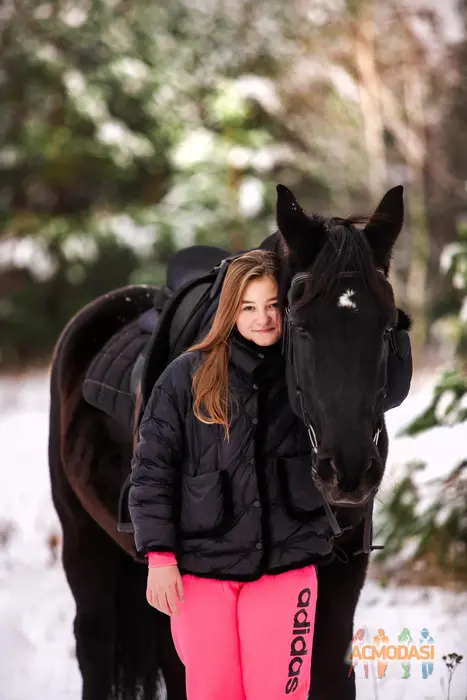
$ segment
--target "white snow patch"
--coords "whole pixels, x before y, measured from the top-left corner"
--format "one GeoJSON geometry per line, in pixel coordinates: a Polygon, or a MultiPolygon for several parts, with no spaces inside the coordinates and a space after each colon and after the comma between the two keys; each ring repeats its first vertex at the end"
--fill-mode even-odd
{"type": "Polygon", "coordinates": [[[241,215],[247,218],[253,218],[259,214],[264,204],[264,184],[257,178],[251,177],[247,177],[240,183],[238,194],[238,204],[241,215]]]}
{"type": "Polygon", "coordinates": [[[143,61],[128,56],[124,56],[116,61],[111,68],[114,74],[118,77],[127,93],[132,94],[136,93],[144,87],[150,77],[150,69],[143,61]]]}
{"type": "Polygon", "coordinates": [[[88,12],[83,8],[68,6],[61,11],[60,16],[61,20],[67,25],[74,28],[81,27],[86,21],[88,16],[88,12]]]}
{"type": "Polygon", "coordinates": [[[174,151],[172,158],[174,164],[181,168],[190,168],[195,165],[209,159],[214,147],[214,137],[210,132],[204,129],[199,129],[190,132],[174,151]]]}
{"type": "Polygon", "coordinates": [[[80,260],[89,262],[96,261],[98,254],[98,247],[94,238],[90,236],[71,235],[66,238],[62,245],[62,251],[65,257],[69,260],[80,260]]]}
{"type": "Polygon", "coordinates": [[[21,239],[9,238],[0,242],[0,269],[9,267],[30,269],[30,271],[38,281],[45,281],[54,275],[56,268],[56,264],[52,257],[48,253],[44,244],[33,237],[26,237],[21,239]]]}
{"type": "Polygon", "coordinates": [[[444,247],[440,257],[440,270],[446,274],[450,269],[452,265],[454,258],[460,254],[463,250],[463,246],[458,242],[454,242],[448,244],[444,247]]]}
{"type": "Polygon", "coordinates": [[[453,277],[453,285],[456,289],[461,290],[465,288],[467,282],[465,274],[461,271],[456,271],[456,272],[453,277]]]}
{"type": "Polygon", "coordinates": [[[245,75],[235,80],[235,85],[241,97],[248,99],[248,98],[257,100],[264,108],[267,111],[273,114],[279,113],[282,108],[280,99],[273,81],[263,77],[255,75],[245,75]]]}
{"type": "Polygon", "coordinates": [[[253,154],[253,150],[249,148],[242,146],[235,145],[231,148],[228,153],[227,160],[228,164],[234,168],[242,170],[247,168],[251,161],[253,154]]]}
{"type": "Polygon", "coordinates": [[[141,225],[136,223],[132,217],[126,214],[120,214],[102,220],[99,225],[99,229],[110,234],[126,245],[139,255],[145,257],[151,254],[153,250],[154,243],[156,239],[156,228],[154,224],[141,225]]]}
{"type": "Polygon", "coordinates": [[[0,150],[0,166],[6,169],[13,168],[20,160],[21,156],[21,152],[19,149],[9,145],[1,149],[0,150]]]}
{"type": "Polygon", "coordinates": [[[141,158],[150,158],[154,153],[154,148],[147,138],[136,134],[130,131],[124,123],[117,120],[107,120],[99,125],[97,131],[97,138],[103,143],[114,148],[112,154],[116,163],[121,166],[126,165],[132,161],[134,157],[141,158]]]}
{"type": "Polygon", "coordinates": [[[435,414],[436,418],[439,422],[443,421],[446,416],[446,413],[455,398],[455,394],[452,390],[448,390],[443,393],[438,402],[435,410],[435,414]]]}
{"type": "Polygon", "coordinates": [[[90,118],[98,125],[105,121],[109,117],[106,103],[102,95],[97,87],[88,85],[83,74],[76,70],[69,70],[63,75],[64,84],[71,98],[74,102],[75,108],[82,114],[90,118]]]}

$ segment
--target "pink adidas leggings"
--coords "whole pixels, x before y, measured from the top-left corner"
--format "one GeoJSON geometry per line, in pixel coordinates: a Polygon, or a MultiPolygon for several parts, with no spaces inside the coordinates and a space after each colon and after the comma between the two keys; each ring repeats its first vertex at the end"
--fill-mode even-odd
{"type": "Polygon", "coordinates": [[[187,700],[281,700],[289,697],[295,700],[306,700],[310,683],[312,646],[317,593],[317,578],[314,565],[273,576],[264,576],[257,581],[245,583],[204,579],[189,575],[183,575],[184,601],[180,607],[180,616],[171,616],[172,634],[177,651],[186,668],[187,700]]]}

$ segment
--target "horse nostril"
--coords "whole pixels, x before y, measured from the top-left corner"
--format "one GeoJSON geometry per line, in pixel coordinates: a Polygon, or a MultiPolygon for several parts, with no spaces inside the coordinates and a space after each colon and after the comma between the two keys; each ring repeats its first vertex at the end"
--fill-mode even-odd
{"type": "Polygon", "coordinates": [[[320,479],[323,483],[327,483],[335,480],[335,477],[337,473],[337,467],[332,458],[327,456],[323,456],[318,458],[317,469],[317,473],[320,479]]]}
{"type": "Polygon", "coordinates": [[[374,456],[368,461],[366,471],[366,482],[371,485],[375,486],[379,484],[382,478],[384,469],[382,463],[378,458],[374,456]]]}
{"type": "Polygon", "coordinates": [[[379,474],[380,474],[382,467],[381,468],[381,463],[379,459],[375,457],[373,457],[368,460],[368,462],[366,470],[368,472],[372,472],[375,476],[379,474]]]}

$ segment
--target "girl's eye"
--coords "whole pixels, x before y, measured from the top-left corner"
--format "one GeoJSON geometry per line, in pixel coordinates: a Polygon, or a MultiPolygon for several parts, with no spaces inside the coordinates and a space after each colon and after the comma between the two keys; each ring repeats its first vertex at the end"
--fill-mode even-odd
{"type": "Polygon", "coordinates": [[[270,305],[271,308],[276,309],[279,307],[278,302],[275,302],[270,305]]]}
{"type": "Polygon", "coordinates": [[[249,311],[253,310],[254,307],[250,305],[243,307],[244,312],[245,311],[249,311]]]}

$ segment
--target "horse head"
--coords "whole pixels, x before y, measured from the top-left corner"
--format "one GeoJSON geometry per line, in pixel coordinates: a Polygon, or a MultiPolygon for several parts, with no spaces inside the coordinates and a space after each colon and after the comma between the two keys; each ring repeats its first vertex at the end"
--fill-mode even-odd
{"type": "Polygon", "coordinates": [[[307,214],[287,187],[278,184],[276,210],[284,272],[283,288],[284,310],[284,343],[288,353],[287,383],[290,400],[294,410],[306,423],[314,453],[313,476],[329,503],[335,506],[360,506],[374,496],[383,476],[388,444],[384,422],[383,405],[386,389],[386,368],[391,332],[398,324],[398,313],[388,276],[392,250],[403,224],[403,187],[390,189],[363,228],[358,218],[325,217],[307,214]]]}

